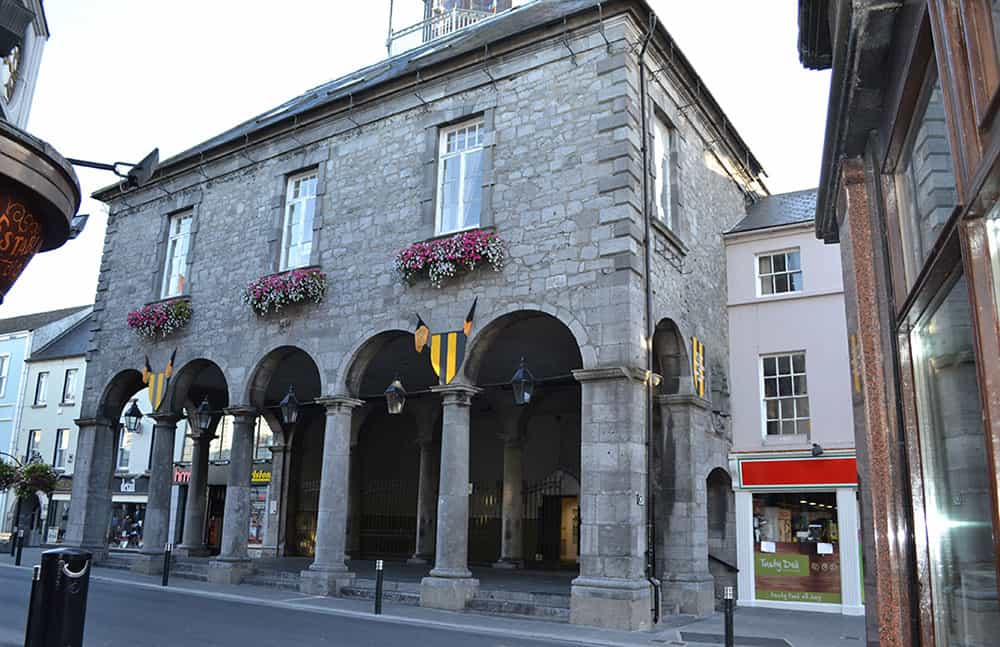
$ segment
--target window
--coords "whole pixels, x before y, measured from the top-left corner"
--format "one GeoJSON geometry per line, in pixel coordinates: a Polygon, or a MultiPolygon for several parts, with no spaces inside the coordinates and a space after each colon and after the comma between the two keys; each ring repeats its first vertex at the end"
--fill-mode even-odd
{"type": "Polygon", "coordinates": [[[805,357],[804,352],[762,357],[763,400],[766,436],[784,435],[809,434],[809,404],[807,393],[805,357]]]}
{"type": "Polygon", "coordinates": [[[669,229],[674,230],[671,184],[672,179],[671,172],[672,131],[668,124],[657,114],[653,121],[653,129],[652,164],[655,172],[654,189],[654,198],[655,214],[658,220],[669,229]]]}
{"type": "Polygon", "coordinates": [[[29,462],[33,460],[38,452],[38,448],[41,442],[41,429],[33,429],[28,432],[27,446],[25,454],[25,462],[29,462]]]}
{"type": "Polygon", "coordinates": [[[72,368],[65,371],[62,399],[62,404],[71,404],[75,402],[76,381],[78,372],[78,369],[72,368]]]}
{"type": "Polygon", "coordinates": [[[53,467],[58,468],[65,468],[66,462],[66,456],[69,444],[69,429],[57,429],[54,455],[53,462],[53,467]]]}
{"type": "Polygon", "coordinates": [[[185,463],[192,463],[193,459],[193,446],[194,442],[189,434],[184,434],[183,438],[180,462],[185,463]]]}
{"type": "Polygon", "coordinates": [[[127,471],[130,466],[130,461],[132,436],[122,424],[119,431],[118,446],[116,465],[117,470],[127,471]]]}
{"type": "Polygon", "coordinates": [[[800,253],[798,249],[757,255],[758,296],[796,292],[802,291],[803,284],[800,253]]]}
{"type": "Polygon", "coordinates": [[[283,270],[310,265],[313,240],[313,229],[317,184],[317,175],[314,171],[290,177],[287,182],[284,219],[283,218],[280,269],[283,270]]]}
{"type": "Polygon", "coordinates": [[[483,150],[485,141],[484,122],[478,120],[442,130],[439,141],[436,234],[439,235],[479,227],[482,207],[483,150]]]}
{"type": "Polygon", "coordinates": [[[47,399],[47,385],[49,373],[47,372],[40,372],[37,376],[36,387],[34,397],[34,406],[45,406],[47,399]]]}
{"type": "Polygon", "coordinates": [[[161,293],[161,298],[167,298],[184,294],[188,286],[187,267],[191,235],[192,215],[190,211],[170,216],[169,225],[169,233],[161,293]]]}
{"type": "Polygon", "coordinates": [[[254,460],[267,460],[271,458],[271,452],[269,448],[273,442],[273,433],[263,416],[258,416],[254,432],[254,460]]]}
{"type": "Polygon", "coordinates": [[[10,360],[9,354],[0,355],[0,396],[3,396],[5,393],[10,360]]]}
{"type": "Polygon", "coordinates": [[[233,416],[226,415],[222,417],[217,427],[215,437],[210,441],[209,450],[209,460],[220,462],[230,460],[232,443],[233,425],[233,416]]]}

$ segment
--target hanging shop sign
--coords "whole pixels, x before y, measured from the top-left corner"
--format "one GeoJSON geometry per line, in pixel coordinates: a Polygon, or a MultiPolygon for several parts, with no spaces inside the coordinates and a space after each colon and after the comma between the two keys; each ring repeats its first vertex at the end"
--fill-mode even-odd
{"type": "Polygon", "coordinates": [[[474,301],[463,324],[462,330],[431,334],[427,325],[419,315],[414,336],[416,352],[422,354],[425,350],[429,350],[429,357],[432,368],[442,384],[450,384],[460,369],[464,360],[467,340],[471,333],[473,320],[478,300],[478,296],[474,301]]]}
{"type": "Polygon", "coordinates": [[[172,373],[176,352],[176,347],[170,357],[163,371],[157,373],[152,370],[148,356],[145,359],[145,364],[142,373],[142,382],[147,385],[149,399],[154,411],[158,411],[167,389],[172,373]]]}

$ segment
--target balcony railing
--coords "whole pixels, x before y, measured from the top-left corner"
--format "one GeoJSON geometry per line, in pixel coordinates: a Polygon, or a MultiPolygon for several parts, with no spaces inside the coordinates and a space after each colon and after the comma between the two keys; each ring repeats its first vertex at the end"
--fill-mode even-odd
{"type": "Polygon", "coordinates": [[[395,30],[391,32],[387,42],[388,51],[390,56],[415,48],[422,44],[445,36],[470,26],[494,15],[490,12],[453,8],[452,10],[440,13],[430,18],[399,30],[395,30]]]}

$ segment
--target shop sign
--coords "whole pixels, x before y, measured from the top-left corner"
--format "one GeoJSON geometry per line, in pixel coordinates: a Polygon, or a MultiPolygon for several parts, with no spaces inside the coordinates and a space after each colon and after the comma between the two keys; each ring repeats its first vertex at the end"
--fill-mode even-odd
{"type": "Polygon", "coordinates": [[[267,469],[253,469],[251,476],[251,484],[256,485],[263,485],[271,483],[271,470],[267,469]]]}
{"type": "Polygon", "coordinates": [[[826,544],[810,542],[764,542],[755,544],[755,572],[756,600],[841,604],[839,546],[835,544],[826,544]],[[830,551],[825,555],[819,550],[820,545],[830,551]]]}
{"type": "Polygon", "coordinates": [[[758,490],[769,488],[806,488],[857,487],[857,464],[854,456],[776,458],[758,456],[751,457],[737,457],[739,482],[740,487],[758,490]]]}
{"type": "Polygon", "coordinates": [[[120,492],[125,493],[136,493],[136,487],[135,478],[130,479],[122,479],[120,483],[120,492]]]}
{"type": "Polygon", "coordinates": [[[173,473],[173,484],[178,485],[186,485],[190,482],[191,473],[190,469],[180,466],[175,466],[173,473]]]}
{"type": "Polygon", "coordinates": [[[139,493],[148,493],[148,478],[144,477],[116,477],[113,489],[121,493],[126,493],[130,494],[139,493]]]}

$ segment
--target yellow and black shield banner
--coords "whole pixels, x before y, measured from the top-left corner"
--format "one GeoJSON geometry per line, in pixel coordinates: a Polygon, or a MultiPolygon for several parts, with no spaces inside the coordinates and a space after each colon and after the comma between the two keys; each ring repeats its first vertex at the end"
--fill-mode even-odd
{"type": "Polygon", "coordinates": [[[467,338],[465,332],[460,330],[445,333],[433,334],[430,339],[430,361],[435,372],[441,379],[441,383],[448,384],[452,381],[460,368],[464,359],[467,338]]]}
{"type": "Polygon", "coordinates": [[[696,337],[692,337],[692,376],[695,393],[700,397],[704,397],[705,391],[705,377],[704,344],[696,337]]]}
{"type": "Polygon", "coordinates": [[[166,392],[173,369],[173,364],[176,353],[175,349],[162,372],[153,372],[147,356],[142,375],[143,383],[147,384],[149,400],[154,411],[158,411],[166,392]]]}

